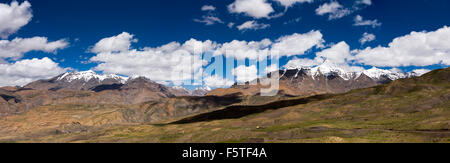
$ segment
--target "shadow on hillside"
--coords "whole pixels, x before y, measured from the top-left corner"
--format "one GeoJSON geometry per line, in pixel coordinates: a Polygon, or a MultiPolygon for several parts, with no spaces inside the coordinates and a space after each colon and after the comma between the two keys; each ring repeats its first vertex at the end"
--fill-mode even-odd
{"type": "Polygon", "coordinates": [[[318,101],[322,100],[327,99],[335,95],[318,95],[314,96],[305,98],[289,100],[283,100],[270,103],[262,105],[246,106],[230,106],[223,109],[207,113],[201,114],[170,123],[171,124],[183,124],[199,122],[208,121],[227,119],[235,119],[247,116],[248,115],[264,112],[268,110],[276,110],[282,108],[303,104],[306,104],[314,101],[318,101]]]}

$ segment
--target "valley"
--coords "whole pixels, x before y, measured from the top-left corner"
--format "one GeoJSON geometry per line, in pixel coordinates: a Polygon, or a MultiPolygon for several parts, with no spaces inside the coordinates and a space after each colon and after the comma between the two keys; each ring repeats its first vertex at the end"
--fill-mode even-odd
{"type": "MultiPolygon", "coordinates": [[[[450,68],[433,71],[419,77],[411,77],[373,85],[361,86],[361,88],[339,89],[328,87],[320,92],[306,92],[293,94],[295,87],[305,83],[297,82],[308,80],[310,76],[300,70],[295,71],[297,75],[289,75],[291,71],[286,71],[280,80],[281,88],[279,95],[272,97],[261,97],[252,92],[258,86],[235,86],[225,89],[212,90],[205,96],[177,96],[164,92],[169,89],[157,86],[146,80],[136,82],[137,88],[147,88],[136,93],[122,93],[122,88],[134,88],[131,86],[97,92],[85,90],[41,90],[22,88],[1,88],[0,104],[3,117],[0,120],[0,142],[71,142],[75,143],[86,142],[156,142],[160,143],[187,142],[230,142],[235,143],[258,142],[324,142],[328,143],[367,142],[450,142],[450,68]],[[126,99],[127,95],[148,97],[155,94],[155,90],[161,90],[157,98],[142,98],[144,102],[125,102],[117,99],[126,99]],[[116,97],[115,102],[106,97],[116,97]]],[[[323,80],[331,87],[336,80],[341,83],[347,81],[337,76],[328,77],[315,80],[323,80]]]]}

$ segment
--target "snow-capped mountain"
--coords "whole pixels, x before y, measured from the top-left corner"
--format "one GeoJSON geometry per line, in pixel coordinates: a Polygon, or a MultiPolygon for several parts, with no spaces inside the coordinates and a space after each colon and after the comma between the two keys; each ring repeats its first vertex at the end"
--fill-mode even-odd
{"type": "Polygon", "coordinates": [[[375,80],[384,82],[387,80],[391,81],[396,80],[403,78],[413,77],[417,77],[429,72],[429,70],[421,69],[412,71],[408,73],[404,73],[400,71],[380,69],[375,67],[371,68],[372,69],[365,70],[359,67],[351,67],[347,65],[342,65],[336,64],[327,60],[320,65],[311,67],[297,66],[302,68],[288,67],[287,66],[286,70],[290,70],[301,69],[306,70],[306,73],[310,75],[313,79],[319,76],[331,77],[329,76],[338,76],[345,80],[357,79],[363,74],[375,80]]]}
{"type": "Polygon", "coordinates": [[[211,88],[206,86],[204,87],[199,87],[193,90],[189,90],[181,86],[175,86],[170,88],[173,93],[177,96],[203,96],[205,95],[212,90],[211,88]]]}
{"type": "Polygon", "coordinates": [[[329,61],[325,61],[324,63],[316,67],[310,69],[310,72],[313,78],[321,75],[330,76],[335,76],[335,75],[339,76],[345,80],[349,80],[353,78],[357,77],[362,73],[358,72],[349,70],[351,69],[351,67],[345,66],[341,66],[337,64],[333,63],[329,61]]]}
{"type": "Polygon", "coordinates": [[[171,87],[169,88],[174,95],[177,96],[189,96],[191,93],[191,91],[181,86],[173,86],[175,87],[171,87]]]}
{"type": "MultiPolygon", "coordinates": [[[[278,71],[280,75],[279,84],[279,94],[286,94],[294,96],[303,96],[330,93],[343,93],[355,89],[366,88],[388,83],[403,78],[414,77],[422,75],[425,71],[417,71],[406,74],[397,69],[385,70],[374,67],[365,71],[362,67],[350,66],[346,64],[337,64],[327,61],[317,66],[307,67],[300,65],[290,65],[283,70],[278,71]]],[[[232,86],[230,90],[219,90],[210,92],[210,94],[219,95],[229,92],[240,92],[246,95],[255,95],[259,93],[261,85],[253,85],[249,84],[242,85],[236,84],[232,86]]],[[[273,72],[266,76],[273,76],[273,72]]],[[[260,79],[255,80],[259,81],[260,79]]]]}
{"type": "Polygon", "coordinates": [[[100,75],[91,70],[87,71],[75,72],[69,72],[65,73],[56,79],[59,81],[65,81],[70,82],[78,80],[82,80],[83,81],[88,82],[91,80],[106,81],[104,80],[121,81],[119,82],[124,83],[129,79],[126,77],[124,77],[113,74],[105,75],[100,75]]]}
{"type": "Polygon", "coordinates": [[[385,70],[374,67],[368,70],[363,71],[363,73],[373,79],[379,80],[383,78],[387,78],[391,80],[397,80],[402,78],[406,78],[407,77],[406,74],[405,74],[401,72],[397,72],[389,70],[385,70]]]}
{"type": "Polygon", "coordinates": [[[204,87],[199,87],[192,91],[191,90],[191,95],[194,96],[203,96],[205,95],[212,90],[210,87],[206,86],[204,87]]]}
{"type": "Polygon", "coordinates": [[[97,86],[101,85],[124,84],[128,78],[115,75],[100,75],[92,71],[82,71],[80,72],[68,72],[60,75],[54,78],[47,80],[41,80],[33,82],[25,86],[25,88],[28,88],[40,90],[89,90],[97,86]]]}

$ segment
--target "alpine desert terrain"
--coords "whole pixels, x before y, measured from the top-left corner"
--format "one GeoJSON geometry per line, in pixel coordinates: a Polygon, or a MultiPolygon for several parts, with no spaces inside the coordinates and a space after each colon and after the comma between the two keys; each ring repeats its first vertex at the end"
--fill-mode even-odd
{"type": "Polygon", "coordinates": [[[92,72],[68,73],[49,80],[37,81],[23,87],[5,87],[0,90],[0,142],[168,142],[324,142],[338,143],[349,142],[450,142],[450,68],[437,70],[422,75],[383,73],[375,68],[359,74],[341,74],[337,70],[328,71],[320,70],[302,69],[280,70],[280,93],[273,97],[260,97],[256,91],[261,85],[235,85],[230,88],[213,90],[203,95],[193,95],[191,91],[178,88],[170,88],[153,82],[145,78],[124,78],[116,76],[100,76],[92,72]]]}

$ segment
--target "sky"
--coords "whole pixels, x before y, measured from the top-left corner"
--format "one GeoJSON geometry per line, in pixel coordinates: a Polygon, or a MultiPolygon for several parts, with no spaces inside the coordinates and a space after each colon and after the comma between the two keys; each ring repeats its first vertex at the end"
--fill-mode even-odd
{"type": "Polygon", "coordinates": [[[237,81],[250,80],[269,70],[258,65],[252,66],[254,62],[268,60],[257,58],[272,52],[279,53],[279,64],[276,68],[317,66],[327,60],[343,67],[349,71],[360,71],[374,67],[389,70],[408,72],[415,70],[430,70],[448,67],[450,61],[450,1],[446,0],[248,0],[154,0],[150,1],[134,0],[34,0],[22,1],[0,0],[0,86],[15,85],[23,85],[35,80],[51,78],[65,72],[93,70],[105,74],[118,74],[124,76],[144,76],[167,85],[176,85],[190,81],[184,85],[219,87],[226,87],[237,81]],[[212,64],[225,65],[225,69],[213,70],[206,68],[212,64]],[[202,45],[200,52],[193,50],[195,45],[202,45]],[[224,60],[236,57],[236,61],[229,63],[224,60]],[[213,75],[206,77],[198,72],[205,72],[213,75]],[[193,75],[183,72],[187,69],[192,70],[193,75]],[[170,75],[174,71],[184,75],[170,75]],[[179,53],[180,49],[188,53],[179,53]]]}

